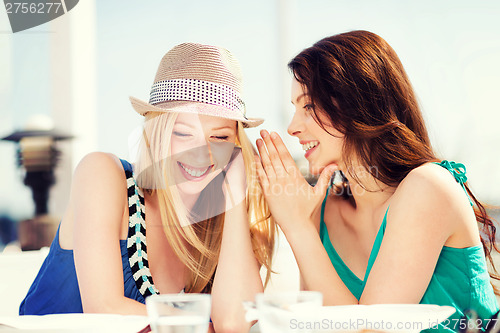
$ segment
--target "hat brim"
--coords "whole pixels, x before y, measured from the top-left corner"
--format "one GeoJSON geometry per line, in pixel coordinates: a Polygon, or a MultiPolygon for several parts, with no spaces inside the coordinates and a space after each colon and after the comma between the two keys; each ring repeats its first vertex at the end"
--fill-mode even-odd
{"type": "Polygon", "coordinates": [[[168,101],[154,105],[148,103],[131,96],[129,98],[135,111],[143,116],[150,112],[179,112],[199,114],[224,118],[242,122],[243,126],[247,128],[255,127],[263,123],[265,119],[259,118],[246,118],[239,112],[222,106],[192,101],[168,101]]]}

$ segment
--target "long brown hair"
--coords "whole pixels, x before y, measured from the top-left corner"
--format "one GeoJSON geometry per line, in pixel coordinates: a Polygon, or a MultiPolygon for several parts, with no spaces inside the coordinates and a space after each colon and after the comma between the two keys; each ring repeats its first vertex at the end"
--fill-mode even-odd
{"type": "MultiPolygon", "coordinates": [[[[396,186],[407,176],[410,171],[425,163],[439,161],[432,148],[421,111],[411,84],[401,62],[392,47],[381,37],[371,32],[358,30],[336,35],[322,39],[293,58],[288,65],[297,81],[304,87],[313,106],[313,114],[318,124],[326,130],[319,120],[318,112],[322,112],[330,121],[333,127],[346,136],[343,151],[344,159],[349,166],[352,156],[356,156],[362,165],[377,179],[387,185],[396,186]]],[[[481,231],[481,240],[486,256],[492,267],[490,275],[493,279],[500,280],[491,256],[493,249],[499,252],[495,242],[496,229],[484,206],[477,200],[466,183],[465,187],[474,204],[475,216],[481,231]]],[[[497,296],[499,291],[494,287],[497,296]]]]}

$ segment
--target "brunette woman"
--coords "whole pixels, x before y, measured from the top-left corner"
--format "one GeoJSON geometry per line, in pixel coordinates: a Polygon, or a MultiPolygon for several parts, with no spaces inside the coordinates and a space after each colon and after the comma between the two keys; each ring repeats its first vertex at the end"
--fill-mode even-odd
{"type": "MultiPolygon", "coordinates": [[[[475,309],[481,319],[490,318],[498,309],[486,262],[492,262],[491,253],[495,248],[495,228],[483,205],[478,201],[468,186],[465,165],[439,159],[433,150],[413,88],[395,51],[378,35],[365,31],[352,31],[323,39],[298,54],[289,64],[293,77],[291,99],[296,111],[287,132],[297,138],[305,151],[310,173],[320,176],[315,187],[310,187],[300,173],[278,134],[261,131],[262,139],[256,140],[260,154],[259,176],[272,213],[291,245],[300,269],[303,289],[322,291],[326,305],[389,303],[422,303],[454,306],[456,311],[452,318],[460,318],[466,309],[475,309]]],[[[438,328],[444,330],[454,330],[449,320],[438,328]]]]}

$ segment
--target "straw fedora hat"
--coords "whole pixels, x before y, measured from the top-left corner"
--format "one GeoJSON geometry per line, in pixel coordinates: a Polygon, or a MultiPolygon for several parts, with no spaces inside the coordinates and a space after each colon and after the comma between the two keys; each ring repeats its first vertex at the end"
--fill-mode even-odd
{"type": "Polygon", "coordinates": [[[134,97],[130,97],[131,104],[139,114],[144,115],[148,112],[184,112],[202,114],[230,119],[242,122],[244,127],[254,127],[260,125],[264,120],[260,118],[247,118],[245,114],[245,105],[241,97],[242,83],[242,77],[240,67],[237,61],[229,51],[223,48],[193,43],[183,43],[172,48],[162,59],[158,68],[150,94],[149,104],[134,97]]]}

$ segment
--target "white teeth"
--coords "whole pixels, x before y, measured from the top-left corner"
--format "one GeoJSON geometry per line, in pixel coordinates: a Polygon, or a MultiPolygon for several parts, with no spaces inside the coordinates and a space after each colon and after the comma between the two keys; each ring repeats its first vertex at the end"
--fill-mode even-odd
{"type": "Polygon", "coordinates": [[[203,175],[209,170],[210,166],[205,169],[204,171],[202,170],[193,170],[188,168],[184,165],[185,164],[179,163],[184,170],[190,175],[194,177],[199,177],[203,175]]]}
{"type": "Polygon", "coordinates": [[[303,144],[302,145],[303,150],[307,151],[308,150],[312,148],[313,148],[319,144],[319,142],[317,141],[313,141],[303,144]]]}

